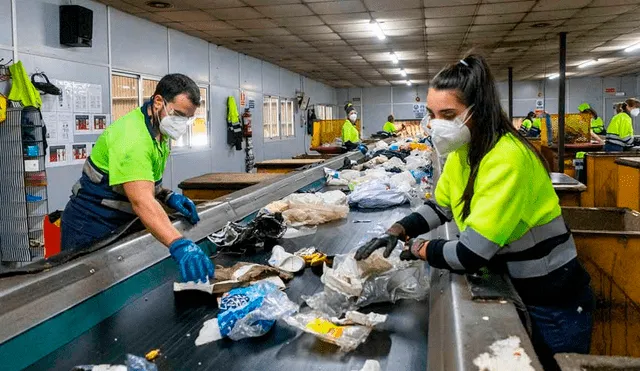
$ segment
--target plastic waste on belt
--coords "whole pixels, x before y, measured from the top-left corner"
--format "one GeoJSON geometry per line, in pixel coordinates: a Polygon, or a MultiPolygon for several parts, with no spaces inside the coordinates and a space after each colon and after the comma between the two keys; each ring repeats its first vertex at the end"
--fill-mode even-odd
{"type": "Polygon", "coordinates": [[[77,366],[72,369],[72,371],[158,371],[157,365],[153,363],[148,361],[144,357],[140,357],[130,354],[126,354],[126,365],[109,365],[105,364],[99,365],[89,365],[77,366]]]}
{"type": "Polygon", "coordinates": [[[286,227],[283,217],[281,213],[269,213],[261,211],[252,221],[245,225],[240,223],[230,222],[219,232],[211,234],[208,238],[210,241],[217,245],[220,250],[224,249],[239,252],[244,252],[247,248],[263,247],[265,241],[278,239],[282,237],[286,231],[286,227]]]}
{"type": "MultiPolygon", "coordinates": [[[[356,186],[354,190],[348,197],[349,204],[353,207],[357,207],[366,209],[387,208],[394,206],[401,205],[409,201],[408,192],[411,187],[410,184],[407,190],[392,186],[389,182],[381,180],[373,180],[366,183],[356,186]]],[[[413,178],[409,172],[409,176],[414,183],[413,178]]]]}
{"type": "MultiPolygon", "coordinates": [[[[228,337],[235,341],[248,337],[257,337],[266,334],[273,326],[276,320],[286,315],[290,315],[298,311],[298,305],[289,300],[286,294],[270,283],[262,282],[250,286],[231,290],[222,297],[219,307],[219,312],[216,318],[206,322],[196,341],[196,345],[204,345],[203,339],[207,334],[202,332],[218,328],[220,337],[228,337]]],[[[212,336],[207,338],[215,340],[212,336]]]]}
{"type": "Polygon", "coordinates": [[[354,258],[355,250],[347,254],[334,256],[333,268],[325,267],[321,280],[325,286],[323,291],[309,297],[302,296],[304,300],[312,309],[332,316],[339,317],[348,311],[363,307],[374,303],[387,302],[394,302],[401,299],[423,300],[429,293],[429,282],[424,270],[424,261],[403,261],[399,259],[400,249],[395,249],[389,258],[385,259],[380,251],[376,251],[367,259],[358,262],[354,258]]]}

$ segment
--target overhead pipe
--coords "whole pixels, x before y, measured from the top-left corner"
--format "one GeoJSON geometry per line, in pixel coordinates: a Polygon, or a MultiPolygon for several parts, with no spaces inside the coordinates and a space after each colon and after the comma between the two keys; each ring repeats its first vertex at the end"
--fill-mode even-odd
{"type": "Polygon", "coordinates": [[[508,110],[509,118],[513,123],[513,67],[508,67],[508,110]]]}

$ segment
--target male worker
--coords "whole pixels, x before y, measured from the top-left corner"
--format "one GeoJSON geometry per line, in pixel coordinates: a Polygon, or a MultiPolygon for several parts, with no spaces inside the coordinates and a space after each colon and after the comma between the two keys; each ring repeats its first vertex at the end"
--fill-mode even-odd
{"type": "Polygon", "coordinates": [[[394,123],[395,120],[393,115],[389,115],[387,119],[387,121],[384,125],[382,130],[387,133],[392,134],[393,134],[397,131],[395,126],[394,123]]]}
{"type": "Polygon", "coordinates": [[[198,86],[187,76],[180,74],[170,74],[162,78],[149,102],[118,119],[101,134],[84,166],[80,180],[74,185],[71,198],[61,216],[62,250],[75,250],[85,248],[108,236],[122,226],[138,217],[155,238],[169,248],[171,255],[178,263],[183,281],[204,281],[213,276],[214,268],[208,256],[193,242],[183,237],[173,226],[163,208],[161,203],[183,214],[193,225],[200,220],[194,203],[186,197],[161,187],[162,178],[169,153],[169,140],[181,138],[191,123],[201,99],[198,86]]]}
{"type": "Polygon", "coordinates": [[[342,142],[345,147],[349,150],[357,148],[360,143],[359,133],[356,127],[357,113],[356,108],[350,103],[345,104],[345,110],[347,117],[343,125],[342,130],[342,142]]]}
{"type": "Polygon", "coordinates": [[[589,113],[591,116],[590,127],[591,125],[591,131],[595,134],[602,135],[606,135],[606,132],[604,128],[604,123],[601,117],[599,117],[597,113],[588,103],[584,102],[578,106],[578,110],[582,113],[589,113]]]}

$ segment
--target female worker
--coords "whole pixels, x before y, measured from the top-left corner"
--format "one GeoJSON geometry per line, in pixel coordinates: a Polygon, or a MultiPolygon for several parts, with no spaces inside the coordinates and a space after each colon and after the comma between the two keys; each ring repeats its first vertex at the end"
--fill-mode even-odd
{"type": "Polygon", "coordinates": [[[530,111],[527,115],[522,122],[520,131],[524,136],[529,135],[529,132],[532,127],[532,123],[535,116],[535,112],[530,111]]]}
{"type": "Polygon", "coordinates": [[[423,259],[433,267],[458,272],[474,272],[487,265],[505,268],[528,311],[532,326],[531,340],[545,369],[557,367],[551,355],[559,352],[589,353],[592,326],[593,294],[589,286],[590,277],[578,261],[574,240],[563,219],[558,198],[553,188],[545,161],[532,145],[518,133],[502,109],[493,77],[483,57],[473,55],[443,69],[431,82],[426,104],[430,117],[430,134],[437,152],[448,157],[435,191],[435,201],[429,201],[415,212],[395,223],[383,236],[373,239],[358,249],[355,256],[357,260],[365,259],[376,249],[385,247],[384,256],[388,256],[399,241],[409,241],[400,259],[423,259]],[[415,238],[453,219],[461,231],[458,240],[435,239],[430,241],[415,238]]]}
{"type": "Polygon", "coordinates": [[[342,130],[342,140],[343,146],[350,150],[357,148],[360,142],[359,132],[356,127],[357,113],[355,107],[350,103],[345,104],[345,110],[347,117],[343,125],[342,130]]]}
{"type": "Polygon", "coordinates": [[[622,112],[615,115],[611,120],[607,129],[604,150],[607,152],[619,152],[629,150],[633,147],[634,137],[632,117],[636,117],[640,112],[640,101],[635,98],[630,98],[621,104],[622,112]]]}
{"type": "Polygon", "coordinates": [[[591,108],[589,104],[585,102],[578,106],[578,110],[582,113],[589,113],[591,116],[591,131],[595,134],[602,135],[606,134],[604,127],[604,123],[601,117],[599,117],[596,111],[592,108],[591,108]]]}

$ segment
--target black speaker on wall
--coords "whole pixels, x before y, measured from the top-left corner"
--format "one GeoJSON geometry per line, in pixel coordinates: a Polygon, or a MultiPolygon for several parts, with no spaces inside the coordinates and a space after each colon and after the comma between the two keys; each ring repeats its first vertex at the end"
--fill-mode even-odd
{"type": "Polygon", "coordinates": [[[64,45],[75,47],[92,47],[93,21],[93,11],[78,5],[63,5],[59,7],[60,23],[60,43],[64,45]]]}

